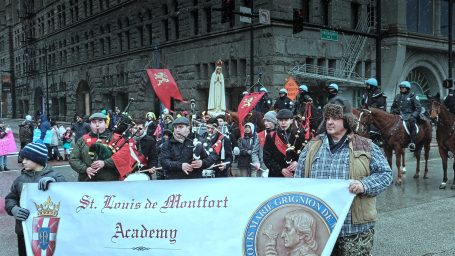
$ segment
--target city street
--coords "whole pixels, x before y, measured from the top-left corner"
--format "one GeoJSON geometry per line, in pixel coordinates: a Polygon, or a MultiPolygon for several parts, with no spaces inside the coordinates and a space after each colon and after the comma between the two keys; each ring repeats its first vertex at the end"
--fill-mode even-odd
{"type": "MultiPolygon", "coordinates": [[[[433,145],[430,155],[429,166],[429,179],[414,179],[415,160],[411,159],[411,154],[407,152],[407,172],[403,184],[399,186],[394,184],[384,193],[378,197],[379,222],[377,222],[374,248],[374,255],[455,255],[455,246],[453,242],[455,235],[455,190],[451,190],[453,172],[450,168],[454,159],[449,159],[449,182],[446,190],[442,190],[438,188],[442,178],[441,161],[437,152],[437,148],[433,145]]],[[[16,242],[16,237],[14,233],[14,219],[3,211],[4,196],[8,193],[11,183],[19,174],[19,167],[16,156],[8,157],[9,168],[14,170],[0,173],[0,230],[0,247],[2,256],[10,256],[17,255],[16,242]]],[[[52,162],[51,164],[70,181],[76,181],[76,173],[68,166],[67,162],[52,162]]],[[[396,170],[393,174],[396,178],[396,170]]]]}

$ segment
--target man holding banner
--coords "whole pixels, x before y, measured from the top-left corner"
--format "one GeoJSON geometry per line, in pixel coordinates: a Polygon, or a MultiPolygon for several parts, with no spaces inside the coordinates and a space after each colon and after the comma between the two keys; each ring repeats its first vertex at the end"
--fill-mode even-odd
{"type": "Polygon", "coordinates": [[[343,179],[350,180],[349,191],[357,195],[346,218],[334,248],[332,255],[343,255],[356,256],[370,255],[373,247],[374,224],[377,219],[376,202],[376,196],[387,188],[392,182],[391,170],[384,156],[378,147],[370,140],[353,133],[356,125],[356,120],[352,114],[352,107],[348,101],[338,101],[337,104],[327,104],[324,108],[324,118],[323,125],[325,132],[313,138],[301,153],[295,175],[296,178],[333,179],[343,179]]]}

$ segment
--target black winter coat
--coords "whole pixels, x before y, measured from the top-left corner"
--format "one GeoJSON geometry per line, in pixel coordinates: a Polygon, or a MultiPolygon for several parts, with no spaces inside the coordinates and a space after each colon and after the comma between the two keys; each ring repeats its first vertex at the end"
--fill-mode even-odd
{"type": "Polygon", "coordinates": [[[399,115],[402,115],[403,119],[406,120],[412,116],[415,120],[419,117],[421,110],[421,106],[420,102],[418,98],[414,93],[409,92],[407,93],[401,93],[396,96],[393,103],[391,107],[391,113],[399,115]]]}
{"type": "Polygon", "coordinates": [[[444,104],[452,114],[455,114],[455,91],[453,90],[449,90],[449,94],[448,95],[444,100],[443,102],[444,104]]]}
{"type": "Polygon", "coordinates": [[[362,108],[377,108],[386,111],[386,97],[382,91],[378,89],[374,90],[373,90],[365,92],[362,96],[362,100],[361,102],[362,108]]]}
{"type": "MultiPolygon", "coordinates": [[[[9,215],[13,216],[11,210],[16,206],[20,206],[20,199],[23,186],[24,183],[37,183],[43,177],[52,177],[58,182],[62,182],[66,181],[63,175],[53,170],[47,165],[43,170],[38,172],[22,170],[20,176],[15,179],[12,185],[9,194],[5,198],[5,210],[9,215]]],[[[22,222],[16,219],[15,232],[19,235],[23,235],[22,222]]]]}
{"type": "Polygon", "coordinates": [[[157,167],[158,163],[158,156],[156,146],[156,142],[155,140],[152,136],[146,135],[145,136],[138,141],[137,140],[137,145],[140,152],[141,153],[147,158],[147,168],[156,167],[157,167]]]}
{"type": "Polygon", "coordinates": [[[160,163],[163,168],[165,172],[166,179],[179,179],[202,178],[202,169],[207,168],[213,164],[218,160],[218,156],[213,152],[206,157],[205,158],[201,157],[203,163],[201,168],[194,170],[187,175],[183,172],[182,167],[182,163],[188,163],[190,164],[193,160],[193,135],[191,134],[186,138],[182,144],[173,138],[173,137],[163,144],[159,158],[160,163]]]}
{"type": "Polygon", "coordinates": [[[278,136],[286,144],[294,145],[295,149],[292,153],[291,161],[298,161],[299,156],[305,145],[304,134],[301,130],[296,128],[292,126],[285,131],[279,129],[275,132],[267,134],[264,146],[263,153],[263,160],[265,164],[269,170],[269,177],[284,177],[281,171],[283,168],[287,168],[289,166],[286,162],[286,157],[278,149],[275,143],[275,137],[278,136]]]}
{"type": "Polygon", "coordinates": [[[292,111],[293,107],[293,104],[291,100],[286,96],[282,97],[279,97],[276,101],[274,105],[274,108],[277,112],[282,109],[288,109],[292,111]]]}

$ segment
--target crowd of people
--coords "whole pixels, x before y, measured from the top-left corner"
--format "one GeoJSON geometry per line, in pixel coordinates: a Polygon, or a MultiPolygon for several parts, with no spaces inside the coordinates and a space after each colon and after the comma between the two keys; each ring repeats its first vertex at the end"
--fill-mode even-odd
{"type": "MultiPolygon", "coordinates": [[[[377,219],[375,196],[385,190],[392,182],[391,170],[380,148],[370,140],[355,134],[357,119],[353,116],[351,103],[338,95],[339,87],[334,83],[327,86],[328,102],[322,109],[321,124],[306,123],[311,117],[313,102],[307,85],[301,85],[295,102],[288,99],[286,89],[281,89],[275,104],[268,96],[266,87],[259,90],[265,94],[256,107],[256,111],[263,113],[263,119],[239,124],[224,115],[212,117],[205,112],[198,114],[185,111],[174,115],[166,109],[158,119],[153,112],[146,113],[144,118],[134,120],[126,113],[122,113],[117,109],[112,112],[104,110],[94,113],[85,121],[81,115],[75,115],[75,123],[61,131],[55,123],[49,122],[45,116],[41,115],[37,126],[41,132],[39,139],[32,143],[34,123],[29,115],[21,126],[21,149],[20,157],[24,167],[22,174],[14,183],[11,192],[6,198],[6,212],[16,217],[19,248],[23,248],[20,222],[28,217],[28,210],[20,207],[19,203],[21,184],[27,182],[38,182],[41,189],[46,189],[49,183],[65,180],[47,166],[47,160],[62,159],[57,147],[62,143],[65,158],[77,173],[79,182],[94,181],[116,181],[125,179],[132,173],[146,169],[150,179],[179,179],[233,177],[272,177],[295,178],[340,179],[350,180],[349,191],[357,195],[349,212],[334,250],[334,255],[370,255],[373,243],[374,224],[377,219]],[[124,141],[123,145],[133,147],[142,161],[127,171],[121,170],[115,163],[115,154],[121,151],[120,141],[124,141]],[[48,130],[52,131],[51,142],[44,140],[48,130]],[[265,129],[257,130],[261,121],[265,129]],[[239,125],[243,126],[243,132],[239,132],[239,125]],[[37,171],[41,175],[30,175],[37,171]]],[[[419,118],[421,111],[418,97],[410,91],[410,83],[404,80],[400,85],[400,94],[396,96],[391,111],[412,122],[419,118]]],[[[371,78],[366,81],[366,91],[362,98],[362,108],[374,107],[386,110],[385,94],[379,89],[377,79],[371,78]]],[[[411,150],[415,133],[411,131],[411,150]]],[[[372,131],[377,131],[376,127],[368,127],[372,131]]]]}

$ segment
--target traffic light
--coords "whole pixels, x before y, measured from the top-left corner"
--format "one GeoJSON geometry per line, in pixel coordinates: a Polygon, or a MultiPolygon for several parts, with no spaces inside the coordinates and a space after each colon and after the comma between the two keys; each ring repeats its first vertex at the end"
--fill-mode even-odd
{"type": "Polygon", "coordinates": [[[447,79],[443,81],[443,87],[449,89],[451,89],[453,85],[453,80],[451,79],[447,79]]]}
{"type": "Polygon", "coordinates": [[[304,13],[305,12],[301,9],[294,9],[293,12],[293,34],[295,34],[303,31],[304,13]]]}
{"type": "Polygon", "coordinates": [[[228,22],[232,22],[231,21],[233,17],[233,13],[235,6],[235,0],[222,0],[222,23],[228,22]]]}

